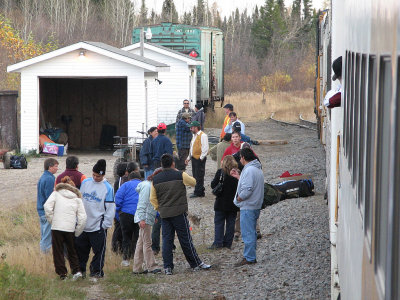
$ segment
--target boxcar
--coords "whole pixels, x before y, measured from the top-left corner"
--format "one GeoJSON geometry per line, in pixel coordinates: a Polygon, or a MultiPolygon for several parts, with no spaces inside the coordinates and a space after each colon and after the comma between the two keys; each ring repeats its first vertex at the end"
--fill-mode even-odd
{"type": "MultiPolygon", "coordinates": [[[[196,102],[213,108],[215,101],[224,101],[224,37],[221,29],[209,27],[199,27],[181,24],[166,23],[162,23],[158,25],[145,26],[145,30],[150,27],[152,34],[152,38],[147,42],[155,43],[192,56],[200,59],[204,61],[204,66],[197,66],[197,83],[196,102]]],[[[140,32],[143,27],[138,27],[133,30],[132,44],[140,42],[140,32]]]]}

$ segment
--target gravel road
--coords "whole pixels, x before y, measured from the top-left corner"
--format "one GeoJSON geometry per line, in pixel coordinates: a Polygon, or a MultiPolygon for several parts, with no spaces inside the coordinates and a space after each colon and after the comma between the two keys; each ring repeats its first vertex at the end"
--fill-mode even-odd
{"type": "MultiPolygon", "coordinates": [[[[205,262],[214,265],[210,271],[192,272],[179,248],[174,256],[175,268],[173,276],[153,275],[157,280],[155,284],[142,286],[149,292],[162,295],[168,295],[172,299],[328,299],[330,295],[330,262],[328,216],[328,207],[324,199],[325,169],[325,154],[315,131],[276,123],[271,121],[246,124],[246,133],[254,139],[285,139],[289,144],[273,146],[260,145],[253,148],[262,161],[265,182],[276,183],[280,174],[287,170],[291,173],[313,174],[316,196],[286,200],[262,210],[259,221],[263,237],[257,243],[257,264],[238,268],[233,267],[234,263],[242,258],[243,242],[234,242],[232,250],[219,250],[213,251],[206,249],[213,242],[213,208],[214,198],[211,193],[210,182],[216,172],[216,163],[208,157],[206,168],[206,198],[189,199],[189,212],[202,218],[199,226],[193,225],[193,235],[194,243],[200,256],[205,262]]],[[[2,207],[11,208],[27,200],[36,201],[36,184],[42,170],[45,157],[30,159],[28,170],[4,170],[0,165],[0,179],[2,183],[0,200],[2,207]]],[[[90,177],[93,164],[100,158],[106,158],[108,169],[106,177],[113,183],[112,166],[115,159],[110,152],[80,153],[80,170],[90,177]]],[[[208,134],[219,135],[221,129],[205,129],[208,134]]],[[[65,168],[65,156],[59,159],[61,171],[65,168]]],[[[162,265],[161,255],[157,255],[156,260],[162,265]]],[[[187,171],[191,176],[191,168],[187,171]]],[[[188,194],[193,191],[188,188],[188,194]]]]}

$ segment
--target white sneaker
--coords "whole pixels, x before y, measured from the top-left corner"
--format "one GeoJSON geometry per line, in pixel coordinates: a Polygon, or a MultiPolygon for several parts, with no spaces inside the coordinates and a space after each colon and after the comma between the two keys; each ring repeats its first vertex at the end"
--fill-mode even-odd
{"type": "Polygon", "coordinates": [[[124,260],[121,262],[121,266],[124,267],[129,267],[130,263],[128,260],[124,260]]]}
{"type": "Polygon", "coordinates": [[[211,268],[211,265],[206,264],[202,262],[201,264],[194,268],[193,269],[194,271],[207,270],[211,268]]]}
{"type": "Polygon", "coordinates": [[[82,278],[82,273],[80,272],[78,272],[74,274],[72,278],[72,281],[75,281],[81,278],[82,278]]]}

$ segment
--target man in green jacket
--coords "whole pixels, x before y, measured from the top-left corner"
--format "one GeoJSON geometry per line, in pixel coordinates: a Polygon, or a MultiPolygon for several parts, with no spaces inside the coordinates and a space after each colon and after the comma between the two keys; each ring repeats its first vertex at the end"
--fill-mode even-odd
{"type": "Polygon", "coordinates": [[[172,155],[168,154],[164,154],[161,158],[162,171],[154,176],[150,194],[150,203],[160,212],[162,228],[162,252],[164,267],[164,271],[166,275],[172,275],[174,266],[173,261],[173,243],[176,232],[183,252],[191,268],[195,271],[207,269],[212,267],[204,263],[198,256],[191,237],[189,228],[189,224],[187,216],[188,206],[186,192],[186,185],[195,186],[196,180],[185,172],[181,172],[176,169],[172,155]]]}

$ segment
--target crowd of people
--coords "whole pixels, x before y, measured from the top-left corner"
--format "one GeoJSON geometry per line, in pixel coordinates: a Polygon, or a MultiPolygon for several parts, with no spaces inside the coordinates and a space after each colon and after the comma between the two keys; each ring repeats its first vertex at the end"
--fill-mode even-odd
{"type": "Polygon", "coordinates": [[[197,104],[194,110],[189,107],[189,100],[184,100],[182,109],[178,112],[176,126],[176,140],[177,154],[173,156],[173,144],[165,134],[167,127],[163,122],[148,130],[148,137],[143,143],[140,153],[140,164],[144,170],[144,179],[136,162],[120,163],[117,169],[118,178],[113,186],[105,179],[106,161],[102,158],[92,167],[92,176],[88,178],[79,171],[79,159],[74,156],[67,157],[65,171],[55,178],[59,164],[55,158],[47,158],[44,163],[44,171],[38,183],[37,211],[39,215],[41,232],[40,248],[43,253],[48,253],[52,247],[55,270],[61,279],[67,278],[65,255],[69,262],[73,281],[85,276],[90,252],[94,254],[89,266],[89,275],[94,281],[104,276],[103,268],[106,247],[107,231],[114,224],[112,240],[112,251],[122,256],[121,267],[129,267],[133,258],[132,274],[161,273],[172,275],[174,271],[173,255],[176,248],[174,242],[176,234],[183,253],[191,268],[196,271],[211,269],[211,265],[204,262],[198,255],[191,236],[188,215],[187,185],[195,188],[189,198],[201,198],[205,196],[204,178],[208,153],[217,162],[218,168],[210,187],[217,190],[214,208],[214,240],[209,249],[231,248],[234,240],[239,240],[240,234],[244,243],[243,259],[234,266],[256,263],[256,249],[257,239],[262,238],[257,225],[264,194],[264,179],[260,161],[251,147],[254,142],[244,135],[245,125],[240,121],[231,104],[224,105],[226,115],[220,137],[222,141],[209,150],[208,135],[203,131],[205,118],[203,108],[197,104]],[[161,250],[163,266],[158,265],[155,258],[161,250]],[[186,166],[191,162],[192,176],[186,173],[186,166]],[[162,247],[159,239],[162,231],[162,247]]]}

